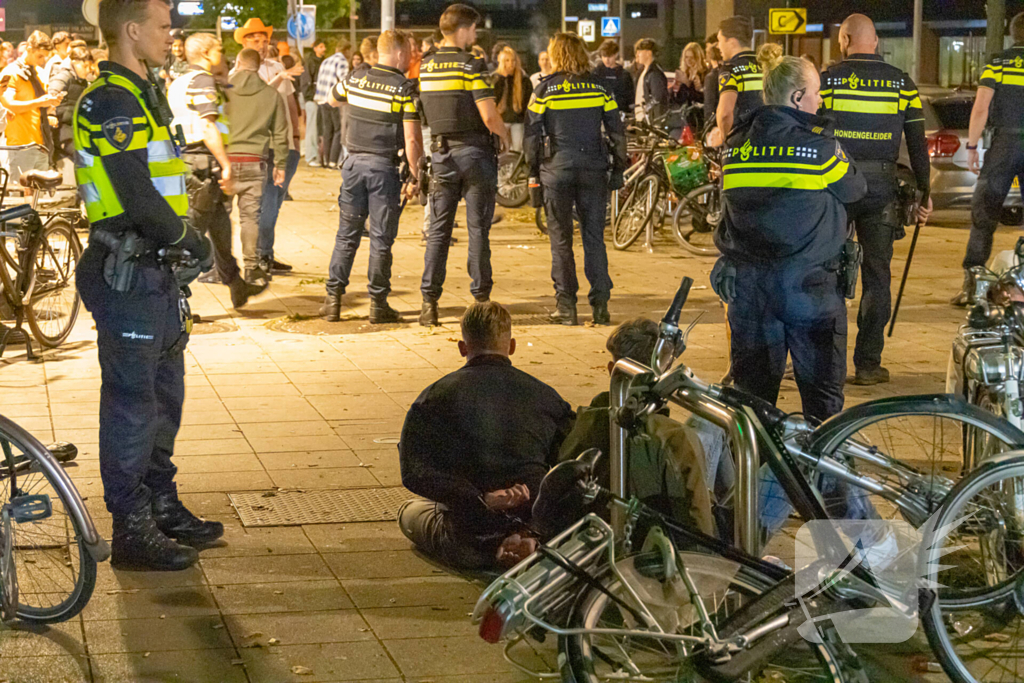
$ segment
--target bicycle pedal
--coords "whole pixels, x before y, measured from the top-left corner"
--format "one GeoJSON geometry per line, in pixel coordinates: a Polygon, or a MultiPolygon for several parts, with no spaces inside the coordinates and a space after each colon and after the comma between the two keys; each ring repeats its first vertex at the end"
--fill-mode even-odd
{"type": "Polygon", "coordinates": [[[27,494],[12,498],[8,504],[11,517],[14,521],[20,524],[45,519],[52,515],[52,506],[49,495],[44,494],[27,494]]]}

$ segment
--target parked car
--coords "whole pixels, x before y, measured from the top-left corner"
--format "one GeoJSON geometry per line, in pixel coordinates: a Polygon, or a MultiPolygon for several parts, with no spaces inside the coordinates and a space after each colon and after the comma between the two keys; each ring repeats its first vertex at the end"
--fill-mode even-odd
{"type": "MultiPolygon", "coordinates": [[[[946,95],[922,98],[929,152],[931,159],[931,195],[935,209],[970,208],[977,177],[968,170],[966,148],[970,116],[975,97],[974,92],[964,91],[946,95]]],[[[1005,202],[1001,222],[1008,225],[1020,225],[1024,220],[1019,182],[1017,178],[1005,202]]],[[[986,133],[979,148],[982,164],[989,136],[986,133]]]]}

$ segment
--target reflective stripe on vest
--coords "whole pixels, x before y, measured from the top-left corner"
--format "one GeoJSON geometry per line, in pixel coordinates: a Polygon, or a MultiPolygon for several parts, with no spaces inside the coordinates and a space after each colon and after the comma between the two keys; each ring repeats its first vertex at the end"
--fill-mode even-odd
{"type": "MultiPolygon", "coordinates": [[[[195,110],[189,108],[189,104],[195,104],[195,97],[189,95],[188,90],[196,76],[209,73],[201,70],[191,70],[174,81],[168,89],[167,95],[174,117],[172,128],[181,125],[185,138],[186,144],[202,143],[204,139],[200,122],[201,118],[195,110]]],[[[229,129],[226,115],[224,98],[218,92],[217,110],[218,114],[215,124],[221,136],[225,149],[229,143],[229,129]]]]}
{"type": "MultiPolygon", "coordinates": [[[[177,215],[185,217],[188,210],[188,197],[184,182],[189,169],[179,155],[168,128],[157,123],[145,103],[142,92],[128,78],[107,72],[102,74],[82,94],[83,99],[100,87],[120,87],[132,93],[145,113],[144,117],[134,117],[132,136],[125,151],[146,148],[148,157],[148,168],[152,184],[168,203],[177,215]]],[[[80,194],[85,204],[88,219],[92,223],[124,214],[124,206],[113,187],[101,157],[121,152],[103,138],[91,136],[103,127],[80,118],[77,106],[73,118],[74,143],[76,148],[75,172],[80,194]]]]}

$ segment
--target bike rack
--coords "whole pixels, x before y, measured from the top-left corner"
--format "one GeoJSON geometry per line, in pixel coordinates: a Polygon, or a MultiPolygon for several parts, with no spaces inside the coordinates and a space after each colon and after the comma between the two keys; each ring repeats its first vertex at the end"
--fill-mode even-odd
{"type": "MultiPolygon", "coordinates": [[[[760,555],[761,533],[758,511],[758,471],[760,464],[759,450],[753,422],[749,415],[739,412],[703,393],[699,395],[692,392],[693,381],[687,373],[685,366],[680,366],[657,381],[657,395],[668,395],[670,401],[725,430],[732,446],[732,454],[736,471],[736,485],[734,499],[734,544],[755,558],[760,555]]],[[[610,383],[611,413],[610,425],[611,491],[621,498],[627,498],[628,468],[628,430],[620,426],[617,419],[618,414],[625,404],[634,381],[643,376],[653,376],[653,370],[629,359],[621,359],[613,366],[610,383]]],[[[623,532],[625,521],[624,512],[620,509],[612,508],[612,526],[618,534],[623,532]]]]}

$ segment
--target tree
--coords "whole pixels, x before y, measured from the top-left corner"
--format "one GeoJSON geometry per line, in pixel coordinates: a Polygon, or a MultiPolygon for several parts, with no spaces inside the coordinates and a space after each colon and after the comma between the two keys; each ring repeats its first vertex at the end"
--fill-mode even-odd
{"type": "MultiPolygon", "coordinates": [[[[276,28],[285,28],[287,19],[288,5],[284,0],[246,0],[242,2],[227,0],[203,0],[204,14],[200,19],[203,24],[212,27],[218,16],[226,16],[235,17],[240,25],[250,18],[259,17],[263,22],[276,28]]],[[[338,17],[349,15],[351,7],[357,12],[359,5],[358,0],[303,0],[306,5],[315,4],[317,8],[317,26],[321,28],[330,27],[338,17]]]]}

